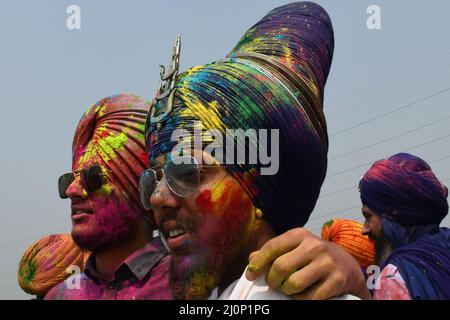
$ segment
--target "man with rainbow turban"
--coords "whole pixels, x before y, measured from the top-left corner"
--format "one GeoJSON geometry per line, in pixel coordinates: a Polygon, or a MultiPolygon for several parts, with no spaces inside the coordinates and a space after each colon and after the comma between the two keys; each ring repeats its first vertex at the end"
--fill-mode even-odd
{"type": "MultiPolygon", "coordinates": [[[[172,254],[171,275],[172,294],[178,299],[242,299],[287,298],[281,294],[270,290],[261,276],[255,281],[247,281],[243,273],[248,255],[270,239],[292,228],[303,226],[314,208],[326,173],[328,142],[326,125],[323,110],[323,92],[333,56],[334,40],[330,18],[323,8],[311,2],[296,2],[274,9],[248,30],[226,58],[209,64],[194,67],[178,75],[180,37],[176,40],[170,69],[161,69],[161,84],[147,120],[146,143],[151,167],[142,174],[140,184],[141,198],[144,207],[153,210],[155,221],[172,254]],[[274,173],[266,171],[268,150],[276,162],[274,173]],[[238,130],[247,135],[239,142],[238,130]]],[[[354,283],[365,284],[361,271],[354,283]]],[[[347,285],[343,287],[344,292],[335,291],[336,296],[352,290],[347,285]]],[[[337,249],[342,257],[352,257],[342,249],[337,249]]],[[[320,270],[325,274],[332,268],[329,264],[320,270]]],[[[355,260],[349,271],[360,269],[355,260]]]]}
{"type": "Polygon", "coordinates": [[[151,214],[140,205],[138,186],[140,173],[148,166],[143,137],[146,116],[150,105],[136,95],[122,94],[108,97],[97,102],[84,113],[76,129],[72,150],[73,155],[72,172],[62,175],[58,182],[60,198],[70,198],[71,202],[72,238],[79,247],[92,252],[87,261],[77,283],[76,279],[62,282],[49,291],[45,299],[171,299],[168,279],[170,259],[159,237],[152,238],[155,225],[151,214]]]}
{"type": "Polygon", "coordinates": [[[359,187],[365,220],[362,232],[375,241],[375,261],[382,268],[374,294],[374,299],[414,299],[418,300],[431,299],[450,299],[450,229],[438,226],[448,213],[448,190],[433,173],[431,167],[423,160],[408,153],[399,153],[387,159],[375,162],[362,178],[359,187]]]}

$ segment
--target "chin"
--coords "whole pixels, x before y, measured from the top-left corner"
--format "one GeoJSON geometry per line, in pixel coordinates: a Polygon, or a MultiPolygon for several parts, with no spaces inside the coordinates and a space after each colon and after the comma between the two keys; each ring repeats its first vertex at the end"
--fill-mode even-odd
{"type": "Polygon", "coordinates": [[[178,255],[173,257],[171,271],[171,283],[173,298],[181,300],[202,300],[207,299],[213,289],[218,285],[220,277],[220,272],[215,268],[209,259],[201,255],[178,255]]]}
{"type": "Polygon", "coordinates": [[[123,235],[111,234],[112,233],[106,234],[100,230],[90,230],[86,228],[82,228],[74,227],[71,234],[74,241],[80,248],[88,250],[92,252],[98,252],[103,250],[114,246],[129,239],[123,235]]]}

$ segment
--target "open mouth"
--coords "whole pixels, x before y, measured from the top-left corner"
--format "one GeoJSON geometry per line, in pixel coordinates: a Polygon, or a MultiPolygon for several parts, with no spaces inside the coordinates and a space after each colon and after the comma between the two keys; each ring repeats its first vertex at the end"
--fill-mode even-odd
{"type": "Polygon", "coordinates": [[[185,251],[188,245],[191,241],[191,233],[178,225],[175,221],[169,221],[163,224],[163,234],[166,240],[168,246],[170,250],[176,253],[183,251],[185,251]]]}
{"type": "Polygon", "coordinates": [[[77,208],[73,207],[72,209],[72,213],[71,214],[72,218],[80,218],[87,215],[91,215],[93,214],[93,210],[89,208],[77,208]]]}
{"type": "Polygon", "coordinates": [[[181,235],[183,235],[187,233],[182,229],[174,229],[176,230],[171,230],[169,231],[169,235],[168,239],[175,238],[181,235]]]}

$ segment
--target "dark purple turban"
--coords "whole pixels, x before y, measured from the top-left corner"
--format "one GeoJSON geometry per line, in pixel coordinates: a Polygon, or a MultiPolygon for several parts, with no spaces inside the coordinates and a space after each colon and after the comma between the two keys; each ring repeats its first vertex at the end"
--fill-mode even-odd
{"type": "Polygon", "coordinates": [[[449,209],[447,200],[448,190],[436,177],[429,166],[424,160],[406,153],[399,153],[386,160],[376,161],[360,181],[361,200],[363,204],[367,206],[381,217],[381,229],[393,246],[394,250],[383,263],[382,268],[388,264],[392,264],[396,266],[405,282],[412,299],[450,299],[450,229],[438,226],[447,214],[449,209]]]}
{"type": "Polygon", "coordinates": [[[403,225],[422,225],[439,224],[447,214],[449,209],[447,200],[448,190],[436,177],[432,171],[430,166],[423,160],[415,156],[405,153],[399,153],[386,160],[376,161],[363,177],[360,182],[360,190],[362,203],[384,218],[391,220],[403,225]]]}

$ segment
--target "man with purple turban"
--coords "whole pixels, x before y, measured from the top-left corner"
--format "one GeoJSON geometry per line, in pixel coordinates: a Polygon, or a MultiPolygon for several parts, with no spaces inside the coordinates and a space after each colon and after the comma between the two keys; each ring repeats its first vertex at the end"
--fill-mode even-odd
{"type": "Polygon", "coordinates": [[[432,171],[430,166],[422,159],[407,153],[399,153],[387,159],[375,162],[362,178],[359,187],[365,220],[362,233],[375,241],[375,260],[382,270],[374,294],[374,299],[414,299],[418,300],[431,299],[450,299],[450,229],[438,226],[448,213],[448,190],[437,178],[432,171]]]}
{"type": "Polygon", "coordinates": [[[139,199],[138,183],[140,174],[148,166],[143,137],[146,116],[150,105],[136,95],[123,94],[108,97],[97,102],[84,113],[76,129],[72,150],[73,156],[72,171],[61,176],[58,182],[60,198],[71,198],[72,239],[81,248],[92,252],[81,274],[72,276],[80,278],[63,282],[56,286],[46,295],[45,299],[167,299],[171,298],[168,279],[170,259],[159,237],[152,239],[152,232],[155,226],[151,213],[143,208],[139,199]]]}
{"type": "MultiPolygon", "coordinates": [[[[365,223],[361,232],[375,242],[375,263],[381,266],[381,273],[375,285],[374,299],[384,300],[399,299],[450,299],[450,229],[438,226],[448,213],[448,189],[437,178],[424,160],[407,153],[399,153],[387,159],[375,162],[361,179],[359,186],[365,223]]],[[[273,275],[269,282],[272,288],[278,288],[285,292],[284,288],[274,283],[273,279],[287,279],[296,278],[308,283],[314,280],[315,276],[303,274],[301,279],[297,269],[304,267],[305,243],[306,231],[298,229],[290,231],[291,237],[286,233],[270,241],[270,245],[266,244],[258,253],[253,254],[251,263],[257,264],[261,271],[269,268],[273,275]],[[281,259],[286,267],[280,266],[281,259]]],[[[337,252],[336,248],[330,248],[325,255],[332,258],[337,268],[346,268],[351,259],[333,259],[337,252]]],[[[339,282],[330,282],[325,291],[338,290],[339,282]]],[[[292,293],[303,295],[304,285],[291,288],[292,293]]],[[[319,284],[308,296],[325,288],[319,284]]]]}

